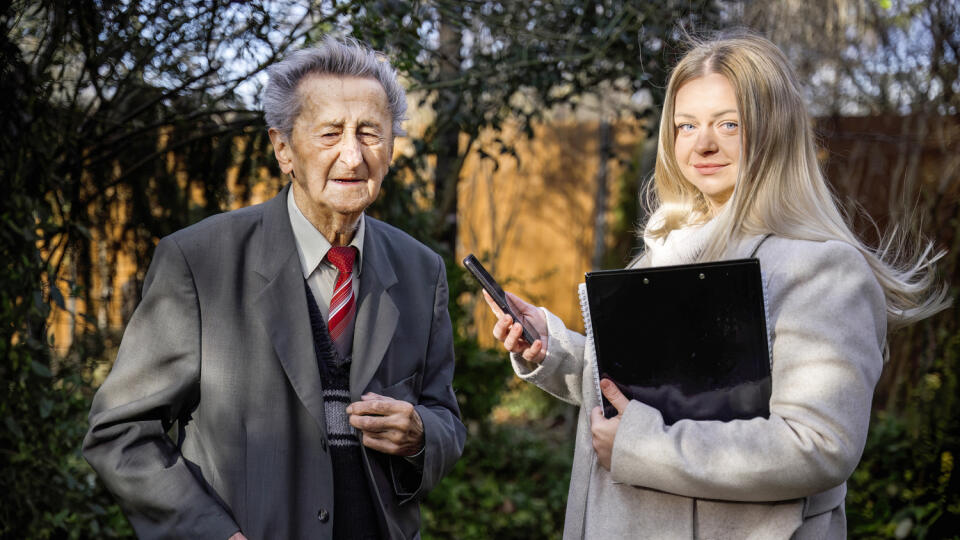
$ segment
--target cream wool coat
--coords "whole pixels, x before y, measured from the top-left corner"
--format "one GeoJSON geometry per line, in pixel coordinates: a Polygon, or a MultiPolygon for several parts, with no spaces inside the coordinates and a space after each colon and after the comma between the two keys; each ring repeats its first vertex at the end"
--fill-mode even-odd
{"type": "MultiPolygon", "coordinates": [[[[769,237],[758,250],[766,293],[768,325],[772,347],[772,391],[769,417],[725,422],[683,420],[667,427],[656,409],[632,400],[623,415],[614,443],[611,472],[599,466],[591,443],[590,410],[599,403],[591,365],[584,361],[585,336],[567,329],[559,318],[545,310],[549,335],[547,356],[539,367],[511,355],[516,374],[562,400],[580,406],[574,462],[567,503],[564,538],[739,539],[846,538],[845,483],[859,461],[866,440],[873,390],[881,372],[886,331],[886,306],[883,292],[863,256],[848,244],[837,241],[815,242],[769,237]]],[[[638,265],[659,266],[691,262],[710,225],[674,231],[662,242],[647,242],[647,252],[638,265]]],[[[731,258],[747,258],[761,239],[755,236],[731,250],[731,258]]],[[[644,345],[637,343],[637,360],[642,361],[644,345]]]]}

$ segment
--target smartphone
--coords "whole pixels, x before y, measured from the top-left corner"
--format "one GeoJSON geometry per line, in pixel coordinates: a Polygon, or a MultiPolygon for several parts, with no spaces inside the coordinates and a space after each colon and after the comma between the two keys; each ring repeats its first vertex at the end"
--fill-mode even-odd
{"type": "Polygon", "coordinates": [[[479,282],[502,311],[510,315],[514,321],[520,322],[523,329],[522,337],[530,345],[541,336],[529,325],[525,319],[517,315],[508,302],[504,291],[473,254],[470,254],[462,260],[463,264],[479,282]]]}

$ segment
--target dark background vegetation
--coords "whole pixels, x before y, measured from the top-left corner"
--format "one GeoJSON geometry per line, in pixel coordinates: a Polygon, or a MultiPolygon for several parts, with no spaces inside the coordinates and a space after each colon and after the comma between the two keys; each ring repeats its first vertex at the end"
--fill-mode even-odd
{"type": "MultiPolygon", "coordinates": [[[[529,410],[526,423],[494,422],[491,411],[514,385],[504,354],[479,346],[471,312],[456,300],[476,289],[455,263],[458,172],[480,133],[514,122],[526,130],[553,106],[574,106],[585,94],[646,94],[654,105],[625,112],[654,128],[668,68],[681,52],[685,33],[745,25],[772,38],[786,50],[805,79],[811,107],[829,140],[849,118],[887,118],[894,126],[880,136],[830,144],[847,152],[826,161],[842,200],[865,206],[881,225],[904,218],[906,208],[923,217],[923,231],[949,252],[942,264],[944,277],[958,285],[957,134],[960,8],[952,1],[863,0],[765,3],[697,0],[656,2],[502,1],[420,1],[295,2],[41,0],[0,2],[0,128],[0,205],[0,259],[4,264],[0,294],[0,419],[0,538],[108,538],[133,536],[129,525],[79,454],[98,365],[110,361],[120,336],[90,312],[75,313],[77,330],[67,350],[54,349],[49,330],[50,315],[80,299],[89,307],[112,292],[94,290],[93,242],[106,243],[102,256],[132,247],[141,280],[158,238],[248,198],[265,171],[278,177],[256,100],[264,68],[290,48],[308,44],[327,32],[355,36],[388,53],[434,118],[424,132],[412,138],[414,153],[398,157],[372,213],[407,230],[442,253],[448,261],[457,354],[456,387],[470,435],[463,459],[424,504],[426,538],[556,538],[560,535],[572,449],[570,410],[537,393],[511,398],[529,410]],[[844,166],[857,150],[892,160],[877,184],[850,183],[844,166]],[[236,187],[226,189],[229,168],[240,167],[236,187]],[[172,155],[186,184],[165,165],[172,155]]],[[[893,335],[864,459],[851,480],[847,506],[852,538],[954,538],[960,528],[960,482],[954,466],[960,445],[960,331],[956,309],[893,335]]],[[[649,172],[649,146],[625,157],[627,174],[608,183],[625,194],[610,208],[605,190],[598,190],[598,208],[614,217],[598,220],[598,265],[619,265],[635,245],[631,231],[639,218],[635,195],[649,172]]],[[[491,160],[515,158],[506,144],[491,160]]],[[[856,222],[868,237],[872,231],[860,217],[856,222]]]]}

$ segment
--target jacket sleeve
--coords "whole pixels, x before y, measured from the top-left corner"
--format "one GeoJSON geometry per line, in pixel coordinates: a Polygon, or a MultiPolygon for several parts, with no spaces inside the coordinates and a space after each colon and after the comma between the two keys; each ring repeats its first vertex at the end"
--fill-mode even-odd
{"type": "Polygon", "coordinates": [[[541,309],[546,319],[548,332],[547,353],[540,365],[531,364],[517,354],[511,354],[511,361],[515,372],[520,378],[537,386],[546,392],[565,402],[582,406],[582,381],[584,366],[584,355],[585,337],[581,334],[567,329],[561,319],[542,307],[541,309]]]}
{"type": "Polygon", "coordinates": [[[453,389],[454,362],[453,331],[448,309],[448,287],[443,259],[437,254],[437,270],[434,295],[433,312],[419,403],[415,407],[424,426],[424,447],[422,455],[422,471],[410,471],[416,466],[405,459],[394,457],[391,461],[391,471],[396,493],[402,497],[402,503],[425,496],[451,470],[462,453],[466,436],[466,430],[460,418],[459,409],[453,389]]]}
{"type": "Polygon", "coordinates": [[[174,240],[168,237],[159,243],[145,281],[142,300],[126,328],[114,366],[95,396],[89,418],[90,427],[83,444],[83,453],[108,488],[116,497],[140,538],[197,538],[226,539],[239,529],[232,517],[191,472],[167,431],[178,418],[190,411],[198,396],[200,329],[198,301],[191,273],[181,251],[174,240]]]}
{"type": "Polygon", "coordinates": [[[792,242],[773,266],[768,288],[771,293],[769,318],[773,329],[772,388],[769,417],[725,422],[683,420],[666,427],[657,409],[632,400],[623,415],[614,442],[611,470],[614,480],[686,496],[739,501],[776,501],[809,496],[844,483],[858,463],[866,440],[873,391],[883,365],[882,352],[886,329],[886,310],[884,294],[862,254],[843,242],[792,242]]]}

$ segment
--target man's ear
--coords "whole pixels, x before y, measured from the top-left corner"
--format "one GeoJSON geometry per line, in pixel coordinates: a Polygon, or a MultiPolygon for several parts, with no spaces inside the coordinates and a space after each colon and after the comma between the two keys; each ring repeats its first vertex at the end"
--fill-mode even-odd
{"type": "Polygon", "coordinates": [[[274,153],[281,171],[286,174],[291,174],[293,170],[293,162],[292,149],[289,144],[287,137],[275,128],[271,128],[267,131],[274,149],[274,153]]]}

